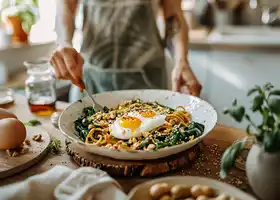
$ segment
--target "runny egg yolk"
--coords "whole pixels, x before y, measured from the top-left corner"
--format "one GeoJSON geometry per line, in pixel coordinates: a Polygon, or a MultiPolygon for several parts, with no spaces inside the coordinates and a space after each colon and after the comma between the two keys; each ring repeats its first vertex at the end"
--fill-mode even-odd
{"type": "Polygon", "coordinates": [[[131,129],[132,132],[134,132],[137,128],[141,126],[142,121],[139,119],[135,117],[129,116],[125,116],[121,118],[119,124],[120,126],[124,128],[127,128],[131,129]]]}
{"type": "Polygon", "coordinates": [[[151,110],[141,110],[143,111],[139,111],[139,113],[142,117],[149,118],[153,117],[157,114],[153,111],[151,110]]]}

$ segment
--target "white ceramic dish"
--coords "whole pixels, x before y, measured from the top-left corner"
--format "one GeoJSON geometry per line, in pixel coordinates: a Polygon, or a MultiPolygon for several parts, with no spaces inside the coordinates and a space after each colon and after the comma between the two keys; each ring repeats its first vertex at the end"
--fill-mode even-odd
{"type": "Polygon", "coordinates": [[[128,160],[142,160],[157,159],[181,152],[192,147],[198,143],[215,127],[217,120],[217,114],[213,107],[208,103],[196,97],[165,90],[126,90],[122,91],[119,91],[100,93],[93,96],[102,106],[113,107],[124,101],[139,98],[144,101],[152,102],[156,101],[164,105],[174,108],[177,106],[185,106],[191,114],[193,120],[201,123],[205,125],[205,130],[203,135],[190,142],[153,151],[122,150],[115,150],[95,145],[84,144],[75,134],[74,121],[81,115],[84,108],[92,105],[89,97],[86,97],[81,100],[70,105],[63,111],[59,119],[59,128],[66,137],[76,143],[87,152],[105,156],[117,159],[128,160]]]}
{"type": "Polygon", "coordinates": [[[137,186],[132,189],[128,195],[128,199],[131,200],[152,200],[152,199],[149,194],[149,189],[153,184],[163,182],[167,183],[171,185],[180,184],[185,184],[191,186],[196,185],[194,184],[207,185],[212,187],[219,193],[225,193],[240,200],[256,200],[255,198],[244,192],[228,184],[217,181],[216,180],[202,177],[192,176],[175,176],[173,177],[169,177],[161,178],[146,182],[137,186]]]}

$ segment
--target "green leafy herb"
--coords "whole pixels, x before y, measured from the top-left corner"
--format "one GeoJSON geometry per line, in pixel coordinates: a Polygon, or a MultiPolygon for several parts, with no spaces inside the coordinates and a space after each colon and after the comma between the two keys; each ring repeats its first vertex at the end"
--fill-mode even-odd
{"type": "Polygon", "coordinates": [[[250,89],[247,94],[247,96],[250,96],[260,90],[260,88],[259,87],[255,87],[255,88],[250,89]]]}
{"type": "Polygon", "coordinates": [[[269,95],[271,95],[280,96],[280,90],[272,90],[269,95]]]}
{"type": "MultiPolygon", "coordinates": [[[[255,142],[263,146],[265,152],[273,153],[274,152],[280,151],[280,90],[274,88],[274,87],[271,83],[267,83],[263,86],[256,86],[248,91],[248,96],[254,96],[252,103],[251,111],[254,113],[258,113],[262,118],[261,123],[257,124],[251,120],[251,118],[243,106],[237,104],[236,99],[230,108],[225,109],[224,113],[229,115],[238,122],[242,122],[244,118],[249,124],[246,130],[249,135],[253,134],[250,132],[254,132],[255,142]]],[[[233,145],[226,150],[223,156],[221,168],[221,176],[224,177],[226,176],[227,172],[233,165],[237,153],[241,151],[243,148],[242,142],[233,145]]]]}
{"type": "Polygon", "coordinates": [[[255,97],[253,101],[252,111],[255,112],[261,109],[262,106],[264,101],[264,97],[259,95],[255,97]]]}
{"type": "Polygon", "coordinates": [[[280,113],[280,99],[278,98],[272,98],[268,99],[268,104],[271,111],[272,112],[277,115],[279,115],[280,113]]]}
{"type": "Polygon", "coordinates": [[[60,151],[61,145],[61,141],[58,139],[54,137],[53,136],[50,146],[50,150],[52,154],[58,154],[60,151]]]}
{"type": "Polygon", "coordinates": [[[85,109],[84,107],[83,114],[87,117],[89,117],[96,113],[95,109],[92,107],[86,107],[85,109]]]}
{"type": "Polygon", "coordinates": [[[41,122],[36,119],[33,119],[25,123],[24,124],[24,125],[29,126],[36,126],[41,125],[41,122]]]}
{"type": "Polygon", "coordinates": [[[237,121],[240,122],[242,121],[245,114],[245,108],[242,106],[238,106],[236,105],[229,109],[226,109],[224,110],[224,114],[228,114],[232,117],[237,121]]]}
{"type": "Polygon", "coordinates": [[[157,102],[155,102],[156,104],[164,108],[166,108],[172,111],[176,110],[172,108],[161,104],[157,102]]]}
{"type": "Polygon", "coordinates": [[[242,152],[245,146],[245,141],[240,141],[238,142],[237,142],[228,148],[224,153],[222,157],[221,163],[221,167],[220,176],[221,178],[225,178],[226,177],[229,170],[234,166],[235,162],[236,159],[239,153],[242,152]]]}

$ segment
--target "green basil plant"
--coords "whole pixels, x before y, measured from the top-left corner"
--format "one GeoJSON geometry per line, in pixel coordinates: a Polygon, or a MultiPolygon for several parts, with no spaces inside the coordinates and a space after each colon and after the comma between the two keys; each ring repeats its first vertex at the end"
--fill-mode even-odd
{"type": "Polygon", "coordinates": [[[224,114],[230,115],[232,118],[238,122],[242,122],[244,120],[248,121],[247,131],[248,137],[231,145],[223,154],[221,162],[221,166],[220,177],[225,178],[230,170],[234,165],[237,157],[239,153],[243,151],[249,139],[253,139],[253,143],[259,145],[263,147],[265,152],[271,153],[280,151],[280,90],[274,88],[274,86],[270,83],[268,83],[263,86],[256,86],[248,91],[247,96],[253,97],[251,111],[260,115],[262,120],[259,124],[252,121],[244,106],[238,104],[237,100],[233,100],[232,107],[224,110],[224,114]]]}
{"type": "Polygon", "coordinates": [[[1,18],[2,18],[9,15],[19,16],[22,21],[22,27],[25,32],[28,33],[30,32],[32,25],[34,25],[39,16],[38,11],[38,0],[14,0],[13,2],[10,0],[3,0],[1,7],[1,18]]]}

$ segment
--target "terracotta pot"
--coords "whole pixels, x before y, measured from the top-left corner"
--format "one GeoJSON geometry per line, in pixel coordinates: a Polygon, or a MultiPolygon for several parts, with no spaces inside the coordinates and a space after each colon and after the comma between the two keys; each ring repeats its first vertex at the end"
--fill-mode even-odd
{"type": "Polygon", "coordinates": [[[13,43],[19,43],[17,42],[23,43],[27,43],[28,41],[28,34],[23,30],[22,26],[22,22],[20,18],[21,17],[15,16],[8,16],[7,18],[8,22],[11,27],[13,32],[12,39],[13,43]]]}
{"type": "Polygon", "coordinates": [[[255,193],[263,200],[279,200],[280,196],[280,175],[279,171],[280,163],[280,152],[272,153],[266,153],[263,148],[258,145],[254,145],[251,149],[247,158],[246,165],[246,171],[247,175],[250,185],[255,193]]]}

